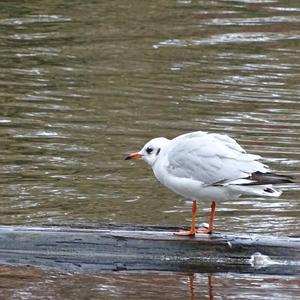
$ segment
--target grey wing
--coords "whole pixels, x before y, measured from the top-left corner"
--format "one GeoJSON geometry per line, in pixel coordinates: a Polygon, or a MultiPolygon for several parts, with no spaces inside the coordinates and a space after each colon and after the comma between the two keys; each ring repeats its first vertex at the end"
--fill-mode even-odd
{"type": "Polygon", "coordinates": [[[176,143],[180,141],[184,143],[188,140],[192,140],[191,139],[203,142],[204,143],[210,139],[214,139],[215,141],[216,142],[224,144],[229,149],[237,151],[242,153],[246,153],[246,151],[232,138],[226,135],[222,134],[212,133],[210,134],[206,132],[202,131],[195,131],[197,132],[193,132],[181,135],[173,139],[172,142],[176,143]]]}
{"type": "Polygon", "coordinates": [[[258,161],[259,156],[245,153],[245,151],[236,141],[225,135],[215,134],[210,134],[199,132],[180,136],[175,139],[169,144],[168,157],[168,172],[172,175],[177,177],[193,179],[201,182],[206,185],[216,184],[221,182],[226,183],[247,177],[256,171],[265,172],[269,171],[263,164],[258,161]]]}

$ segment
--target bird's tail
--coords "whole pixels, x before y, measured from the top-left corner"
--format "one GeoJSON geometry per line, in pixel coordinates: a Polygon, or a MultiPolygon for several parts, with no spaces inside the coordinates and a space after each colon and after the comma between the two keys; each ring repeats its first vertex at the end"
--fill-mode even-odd
{"type": "Polygon", "coordinates": [[[235,191],[239,191],[243,194],[254,195],[265,196],[278,197],[282,194],[281,190],[276,189],[271,185],[277,184],[290,183],[294,183],[294,178],[290,176],[284,175],[269,172],[263,173],[259,171],[253,173],[249,176],[247,178],[241,179],[237,181],[229,182],[234,185],[230,185],[235,191]]]}
{"type": "Polygon", "coordinates": [[[262,196],[275,197],[279,197],[282,193],[282,191],[274,188],[273,189],[272,185],[231,185],[228,187],[241,195],[247,195],[262,196]]]}
{"type": "Polygon", "coordinates": [[[246,179],[250,180],[252,182],[250,182],[245,185],[264,185],[277,184],[288,183],[292,183],[294,182],[294,178],[291,176],[278,174],[270,172],[263,173],[263,172],[258,171],[253,173],[248,177],[246,179]]]}

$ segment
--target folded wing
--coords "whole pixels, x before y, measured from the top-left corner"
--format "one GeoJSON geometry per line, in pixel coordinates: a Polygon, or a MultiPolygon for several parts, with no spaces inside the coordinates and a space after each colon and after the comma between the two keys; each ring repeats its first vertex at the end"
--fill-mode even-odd
{"type": "Polygon", "coordinates": [[[193,179],[201,182],[205,185],[247,184],[252,182],[251,174],[257,172],[266,173],[270,170],[258,160],[260,156],[246,153],[244,149],[234,140],[226,135],[216,134],[209,134],[205,132],[193,132],[193,133],[182,135],[172,140],[168,147],[169,151],[168,160],[168,172],[177,177],[193,179]]]}

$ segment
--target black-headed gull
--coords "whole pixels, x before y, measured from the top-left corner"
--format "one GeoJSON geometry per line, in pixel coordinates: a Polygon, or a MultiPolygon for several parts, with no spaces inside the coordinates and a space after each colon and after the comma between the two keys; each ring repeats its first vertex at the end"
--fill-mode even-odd
{"type": "Polygon", "coordinates": [[[171,140],[163,137],[155,138],[146,143],[142,149],[138,152],[128,155],[125,159],[137,159],[141,158],[151,166],[156,178],[165,186],[184,197],[193,201],[192,210],[192,222],[191,229],[187,231],[181,231],[175,234],[182,235],[193,235],[196,233],[211,233],[213,229],[213,225],[215,212],[215,200],[237,198],[242,195],[248,195],[271,196],[276,197],[280,196],[281,191],[274,189],[272,185],[279,183],[291,183],[293,177],[272,173],[267,166],[258,161],[261,157],[259,155],[247,154],[245,150],[233,139],[226,135],[198,131],[181,135],[171,140]],[[208,200],[212,201],[209,225],[207,229],[196,229],[195,223],[196,221],[197,201],[208,200]]]}

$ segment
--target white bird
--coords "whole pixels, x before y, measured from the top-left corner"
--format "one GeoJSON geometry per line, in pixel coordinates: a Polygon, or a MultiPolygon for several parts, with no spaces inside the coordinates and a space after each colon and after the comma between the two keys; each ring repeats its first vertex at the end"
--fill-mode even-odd
{"type": "Polygon", "coordinates": [[[185,198],[193,201],[192,210],[192,222],[191,229],[187,231],[180,231],[175,234],[182,235],[193,235],[198,232],[205,233],[212,233],[215,213],[215,200],[235,199],[242,195],[247,195],[270,196],[276,197],[280,196],[281,191],[274,189],[272,185],[278,183],[285,183],[292,182],[292,177],[278,174],[272,173],[268,167],[258,160],[262,158],[259,155],[247,154],[245,150],[233,139],[226,135],[198,131],[181,135],[171,140],[163,137],[155,138],[146,143],[142,149],[138,152],[129,155],[124,159],[137,159],[141,158],[151,166],[155,176],[161,183],[176,193],[181,195],[185,198]],[[209,225],[207,229],[196,229],[195,223],[196,221],[197,201],[206,201],[212,201],[209,225]]]}

